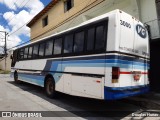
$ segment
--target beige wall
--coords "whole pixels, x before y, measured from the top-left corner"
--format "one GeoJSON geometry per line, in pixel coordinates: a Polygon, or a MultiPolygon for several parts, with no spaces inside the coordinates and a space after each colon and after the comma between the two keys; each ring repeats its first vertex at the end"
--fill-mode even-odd
{"type": "Polygon", "coordinates": [[[76,13],[80,14],[82,13],[77,13],[82,10],[85,10],[89,7],[86,7],[94,4],[99,4],[97,3],[101,2],[105,0],[74,0],[74,7],[65,13],[64,12],[64,5],[63,1],[60,1],[45,14],[32,26],[31,27],[31,39],[32,39],[44,33],[45,32],[49,31],[50,29],[54,29],[58,27],[62,23],[64,23],[68,21],[71,17],[76,17],[72,15],[78,14],[76,13]],[[42,19],[46,16],[48,15],[48,25],[44,27],[42,25],[42,19]]]}
{"type": "MultiPolygon", "coordinates": [[[[11,63],[10,54],[9,54],[6,59],[6,70],[9,71],[11,70],[11,63]]],[[[3,58],[1,59],[0,60],[0,68],[1,70],[5,70],[5,59],[3,58]]]]}
{"type": "Polygon", "coordinates": [[[52,8],[38,20],[35,24],[31,26],[31,39],[36,40],[61,31],[77,25],[87,20],[97,16],[113,10],[116,9],[120,9],[126,11],[130,14],[133,14],[133,16],[138,17],[139,17],[136,12],[136,15],[135,15],[132,9],[135,9],[135,6],[132,6],[133,0],[74,0],[74,7],[68,11],[69,12],[64,13],[64,5],[63,1],[60,1],[52,8]],[[49,24],[47,26],[43,27],[42,26],[42,19],[48,15],[48,20],[49,24]]]}

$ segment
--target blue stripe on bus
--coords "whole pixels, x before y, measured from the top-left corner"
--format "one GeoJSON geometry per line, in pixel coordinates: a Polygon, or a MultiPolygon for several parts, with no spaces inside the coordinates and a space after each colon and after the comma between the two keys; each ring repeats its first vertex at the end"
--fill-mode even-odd
{"type": "Polygon", "coordinates": [[[28,75],[24,73],[22,74],[23,73],[18,73],[18,79],[23,80],[25,80],[31,83],[36,83],[38,85],[43,87],[44,85],[44,80],[45,76],[29,75],[28,75]]]}
{"type": "Polygon", "coordinates": [[[112,60],[108,60],[102,59],[104,60],[78,60],[74,61],[76,60],[72,61],[53,61],[50,68],[50,71],[64,71],[65,67],[69,66],[70,67],[110,67],[115,66],[123,68],[133,68],[134,66],[134,69],[140,69],[144,70],[145,69],[149,69],[149,64],[145,63],[136,62],[132,61],[134,62],[123,60],[117,60],[119,59],[115,60],[114,59],[112,60]]]}
{"type": "MultiPolygon", "coordinates": [[[[40,86],[44,87],[44,82],[45,76],[42,76],[38,75],[40,76],[36,75],[30,75],[26,73],[18,73],[18,79],[23,80],[27,82],[27,81],[31,83],[34,83],[40,86]]],[[[56,76],[62,76],[62,73],[49,73],[52,74],[56,83],[59,81],[59,77],[56,76]]]]}
{"type": "Polygon", "coordinates": [[[131,96],[133,96],[143,94],[148,92],[149,90],[149,86],[147,85],[142,85],[140,86],[136,86],[122,87],[115,88],[113,87],[106,87],[105,85],[104,90],[104,99],[107,100],[114,100],[124,98],[131,96]]]}
{"type": "MultiPolygon", "coordinates": [[[[45,70],[52,71],[60,71],[64,72],[65,68],[68,67],[113,67],[113,66],[122,68],[126,68],[133,69],[131,68],[145,70],[149,69],[149,62],[145,60],[132,58],[133,57],[122,56],[110,55],[104,56],[104,55],[102,56],[93,56],[89,57],[71,58],[66,58],[62,60],[63,59],[55,60],[47,60],[46,67],[45,65],[45,70]]],[[[23,80],[27,80],[27,81],[35,83],[41,86],[45,85],[44,84],[44,77],[46,76],[37,76],[33,75],[19,74],[19,78],[23,80]]],[[[49,73],[52,74],[55,80],[55,82],[58,82],[60,78],[56,76],[62,76],[62,73],[49,73]]]]}

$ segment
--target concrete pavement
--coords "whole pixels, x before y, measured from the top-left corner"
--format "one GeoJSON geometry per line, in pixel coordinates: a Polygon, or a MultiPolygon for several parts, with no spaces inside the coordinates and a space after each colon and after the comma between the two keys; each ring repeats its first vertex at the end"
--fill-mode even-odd
{"type": "MultiPolygon", "coordinates": [[[[57,99],[50,99],[46,97],[43,91],[43,88],[33,85],[25,83],[17,84],[14,83],[13,79],[10,78],[9,75],[4,75],[0,74],[0,111],[68,111],[67,114],[69,113],[71,117],[64,117],[61,112],[52,112],[53,116],[57,116],[53,118],[58,120],[64,119],[67,120],[74,119],[78,120],[85,119],[93,119],[97,120],[102,119],[109,119],[113,120],[122,119],[133,119],[132,114],[133,113],[140,112],[141,110],[141,114],[145,109],[143,107],[136,104],[130,103],[128,99],[113,101],[105,101],[90,99],[80,97],[76,97],[59,93],[57,99]],[[103,111],[103,115],[105,113],[112,113],[112,115],[115,110],[115,114],[111,116],[104,116],[100,113],[99,115],[95,115],[98,114],[93,112],[94,111],[103,111]],[[82,113],[77,113],[74,111],[86,111],[88,112],[84,114],[86,115],[82,115],[82,113]],[[120,112],[121,116],[118,116],[118,112],[120,112]],[[98,117],[91,117],[93,116],[100,116],[98,117]],[[104,117],[99,117],[102,115],[104,117]]],[[[23,118],[12,118],[16,120],[20,120],[23,118]]],[[[48,118],[42,118],[43,119],[54,119],[50,117],[46,117],[48,118]]],[[[40,118],[29,118],[39,120],[40,118]]],[[[154,119],[160,119],[159,117],[155,117],[154,119]]],[[[148,119],[148,117],[147,116],[144,120],[148,119]]],[[[6,119],[4,118],[0,118],[1,119],[6,119]]]]}

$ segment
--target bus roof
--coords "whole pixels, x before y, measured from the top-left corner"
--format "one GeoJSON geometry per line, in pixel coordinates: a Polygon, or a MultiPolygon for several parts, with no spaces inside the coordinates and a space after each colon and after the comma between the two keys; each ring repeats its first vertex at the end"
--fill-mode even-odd
{"type": "Polygon", "coordinates": [[[117,9],[115,10],[104,14],[91,19],[84,22],[76,26],[62,31],[51,35],[40,39],[29,43],[21,46],[19,47],[17,47],[17,49],[21,48],[25,46],[39,42],[44,40],[48,38],[50,38],[54,36],[56,36],[63,33],[73,30],[84,25],[86,25],[90,23],[94,22],[98,20],[101,20],[107,17],[109,17],[110,14],[113,14],[111,15],[121,13],[119,11],[123,12],[121,10],[117,9]]]}

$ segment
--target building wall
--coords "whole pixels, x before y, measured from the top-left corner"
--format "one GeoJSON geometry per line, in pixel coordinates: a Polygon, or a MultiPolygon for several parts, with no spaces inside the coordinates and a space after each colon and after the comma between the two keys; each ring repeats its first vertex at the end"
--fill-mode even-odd
{"type": "MultiPolygon", "coordinates": [[[[8,56],[6,58],[6,70],[9,71],[11,70],[11,63],[10,54],[8,54],[8,56]]],[[[5,58],[1,58],[3,59],[0,59],[0,68],[1,70],[5,70],[5,58]]]]}
{"type": "Polygon", "coordinates": [[[63,1],[60,1],[44,15],[32,26],[31,27],[31,39],[36,40],[45,37],[54,33],[59,32],[61,31],[77,25],[87,20],[97,16],[113,10],[116,9],[120,9],[132,15],[137,18],[139,18],[139,13],[134,9],[138,9],[134,6],[137,6],[136,2],[133,0],[80,0],[74,0],[74,7],[68,11],[69,12],[64,13],[64,6],[63,1]],[[42,25],[42,20],[47,14],[49,23],[46,27],[43,28],[42,25]]]}
{"type": "Polygon", "coordinates": [[[136,18],[141,20],[142,22],[150,25],[151,31],[151,38],[153,39],[160,38],[160,32],[159,30],[160,28],[158,24],[157,14],[155,0],[74,0],[74,7],[65,13],[64,12],[64,4],[62,0],[61,0],[54,6],[45,14],[35,23],[31,27],[31,38],[32,40],[36,40],[61,31],[77,25],[87,20],[115,9],[120,9],[130,14],[136,18]],[[49,24],[45,27],[42,26],[42,20],[47,14],[48,16],[48,20],[49,24]]]}
{"type": "Polygon", "coordinates": [[[151,34],[151,38],[154,39],[160,38],[160,30],[159,32],[160,27],[158,23],[159,22],[158,19],[157,11],[156,6],[155,0],[138,0],[140,7],[139,6],[140,15],[141,13],[140,19],[142,22],[147,24],[150,25],[151,34]]]}
{"type": "Polygon", "coordinates": [[[54,29],[58,27],[56,26],[60,26],[60,24],[67,22],[70,18],[74,18],[75,16],[73,15],[78,14],[79,14],[78,12],[82,10],[86,10],[84,8],[91,5],[96,4],[102,1],[105,1],[103,0],[74,0],[74,7],[68,11],[69,12],[64,13],[64,3],[62,0],[60,1],[45,14],[32,26],[31,27],[31,39],[32,39],[44,33],[45,32],[49,31],[50,29],[54,29]],[[48,15],[48,19],[49,23],[47,26],[43,27],[42,26],[42,19],[47,15],[48,15]]]}

